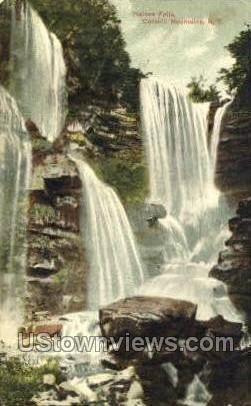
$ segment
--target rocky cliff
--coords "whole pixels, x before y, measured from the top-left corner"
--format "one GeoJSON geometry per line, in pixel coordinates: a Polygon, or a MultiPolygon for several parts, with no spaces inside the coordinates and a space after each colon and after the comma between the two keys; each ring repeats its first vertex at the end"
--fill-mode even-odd
{"type": "Polygon", "coordinates": [[[217,186],[225,195],[230,203],[235,207],[238,205],[237,216],[229,221],[229,228],[232,233],[231,237],[226,243],[226,249],[220,253],[218,264],[211,272],[211,276],[223,281],[228,285],[230,294],[235,304],[240,310],[245,312],[249,322],[251,319],[251,303],[250,299],[251,287],[250,270],[251,272],[251,230],[250,226],[251,218],[251,185],[250,181],[251,177],[251,93],[250,89],[251,77],[247,77],[246,83],[239,90],[232,102],[228,107],[222,122],[218,151],[218,155],[215,179],[217,186]]]}
{"type": "Polygon", "coordinates": [[[145,170],[142,143],[139,131],[137,114],[128,113],[125,109],[110,110],[91,105],[78,120],[69,119],[63,133],[53,145],[40,135],[36,127],[30,120],[26,123],[31,136],[33,168],[29,211],[27,275],[28,280],[27,299],[28,318],[32,319],[35,313],[46,311],[53,315],[76,311],[85,310],[86,285],[88,276],[88,265],[80,227],[80,207],[83,203],[82,186],[76,166],[69,156],[76,153],[92,165],[99,177],[113,186],[126,204],[135,199],[143,200],[145,191],[145,170]]]}
{"type": "Polygon", "coordinates": [[[84,249],[80,233],[79,217],[81,184],[77,171],[74,165],[63,151],[58,150],[41,137],[32,123],[28,123],[32,139],[33,151],[33,169],[32,184],[30,194],[30,202],[28,232],[28,257],[27,261],[28,287],[28,295],[27,300],[29,317],[33,312],[46,311],[55,314],[84,309],[85,299],[85,288],[86,274],[88,267],[85,260],[84,249]]]}
{"type": "Polygon", "coordinates": [[[229,221],[229,228],[232,233],[232,235],[226,243],[226,249],[220,253],[218,264],[212,270],[210,275],[224,282],[228,285],[230,295],[235,304],[240,310],[245,312],[250,323],[251,320],[251,304],[250,300],[251,290],[251,198],[240,201],[236,216],[229,221]]]}
{"type": "MultiPolygon", "coordinates": [[[[216,183],[220,190],[230,197],[235,202],[243,198],[250,196],[251,192],[251,185],[250,181],[251,175],[251,117],[250,94],[249,85],[243,86],[243,88],[228,107],[222,123],[220,138],[218,149],[218,158],[216,170],[216,183]]],[[[250,83],[251,79],[247,82],[250,83]]]]}

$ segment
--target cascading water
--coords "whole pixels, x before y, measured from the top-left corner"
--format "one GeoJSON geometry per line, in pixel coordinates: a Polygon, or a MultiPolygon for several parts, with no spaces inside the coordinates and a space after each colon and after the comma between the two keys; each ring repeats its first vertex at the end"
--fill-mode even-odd
{"type": "Polygon", "coordinates": [[[96,310],[100,306],[105,305],[119,298],[127,297],[133,295],[136,289],[143,281],[143,272],[138,255],[132,230],[125,211],[118,197],[112,188],[100,181],[96,176],[93,170],[83,161],[74,159],[78,167],[83,187],[83,210],[84,214],[83,218],[82,230],[89,257],[90,268],[87,293],[87,308],[96,310]]]}
{"type": "Polygon", "coordinates": [[[212,178],[214,179],[216,169],[217,161],[217,155],[218,147],[220,136],[221,126],[223,118],[227,109],[232,102],[232,100],[223,105],[222,107],[218,108],[215,115],[214,124],[212,135],[212,138],[210,147],[210,151],[212,166],[211,164],[212,170],[212,178]]]}
{"type": "Polygon", "coordinates": [[[23,2],[20,10],[17,10],[17,6],[13,4],[12,9],[11,52],[11,59],[12,65],[11,69],[10,92],[16,100],[20,110],[25,118],[30,119],[36,124],[42,135],[46,137],[51,142],[55,140],[62,130],[64,125],[66,113],[66,86],[65,82],[66,70],[61,43],[55,35],[49,32],[37,12],[32,9],[28,2],[23,2]]]}
{"type": "Polygon", "coordinates": [[[184,405],[187,406],[204,406],[208,404],[212,397],[208,391],[207,390],[205,386],[201,381],[198,375],[195,375],[194,379],[193,380],[187,389],[186,397],[184,401],[184,405]]]}
{"type": "Polygon", "coordinates": [[[191,301],[198,304],[197,318],[207,319],[220,313],[228,319],[240,319],[229,299],[224,284],[208,277],[209,271],[217,259],[217,255],[228,233],[226,227],[227,221],[230,216],[230,211],[214,184],[214,170],[216,163],[216,155],[221,123],[225,111],[226,105],[219,110],[216,116],[212,138],[211,155],[208,147],[207,132],[207,119],[209,103],[193,104],[186,95],[173,87],[169,87],[154,80],[144,79],[141,83],[141,100],[142,122],[149,168],[150,182],[150,201],[164,204],[168,214],[161,222],[167,233],[165,241],[166,263],[163,267],[161,275],[147,282],[140,290],[141,294],[172,297],[191,301]]]}
{"type": "MultiPolygon", "coordinates": [[[[125,211],[118,197],[112,188],[100,181],[87,163],[81,160],[71,157],[78,167],[82,184],[82,209],[81,230],[89,261],[90,269],[88,273],[87,288],[87,311],[66,316],[62,336],[96,337],[98,346],[100,333],[97,310],[100,306],[108,304],[118,299],[133,295],[138,287],[143,283],[144,276],[140,260],[138,255],[133,233],[125,211]]],[[[96,366],[105,355],[100,347],[96,351],[96,346],[84,354],[84,360],[96,366]]]]}
{"type": "Polygon", "coordinates": [[[0,279],[1,286],[0,315],[1,319],[0,324],[1,328],[0,335],[1,338],[9,338],[17,333],[13,329],[17,326],[21,318],[21,298],[24,286],[23,284],[26,254],[25,246],[25,242],[27,199],[27,192],[29,185],[31,169],[31,146],[24,122],[16,103],[4,88],[0,85],[0,174],[1,178],[0,187],[0,222],[1,226],[0,231],[1,244],[0,251],[0,264],[1,268],[0,279]]]}
{"type": "Polygon", "coordinates": [[[141,92],[142,120],[144,131],[146,135],[146,147],[149,165],[150,183],[150,201],[166,205],[168,214],[181,218],[193,208],[194,215],[198,215],[207,204],[205,193],[205,188],[210,182],[210,161],[205,134],[206,130],[206,119],[209,107],[208,103],[193,106],[184,95],[179,94],[175,88],[166,88],[157,82],[146,80],[141,83],[141,92]]]}

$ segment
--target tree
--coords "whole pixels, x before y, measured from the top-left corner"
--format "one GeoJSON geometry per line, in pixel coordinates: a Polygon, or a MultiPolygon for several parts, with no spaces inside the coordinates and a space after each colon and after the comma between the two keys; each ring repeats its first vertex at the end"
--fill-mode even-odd
{"type": "Polygon", "coordinates": [[[61,41],[63,48],[68,70],[67,79],[69,94],[69,104],[74,110],[84,103],[88,103],[88,99],[115,103],[119,102],[133,109],[137,108],[139,80],[144,76],[140,70],[132,68],[130,58],[125,49],[125,44],[120,27],[120,21],[117,17],[115,7],[106,0],[62,0],[58,1],[52,0],[30,0],[31,4],[39,13],[49,29],[55,33],[61,41]]]}
{"type": "Polygon", "coordinates": [[[220,75],[217,81],[223,81],[226,85],[228,89],[229,94],[237,92],[246,84],[251,75],[251,28],[249,24],[247,24],[246,29],[241,31],[238,36],[235,37],[232,43],[225,47],[230,52],[231,56],[235,59],[235,63],[233,65],[230,69],[222,68],[219,73],[220,75]]]}
{"type": "Polygon", "coordinates": [[[220,98],[220,94],[218,90],[217,89],[216,85],[210,85],[207,89],[206,86],[206,81],[201,74],[199,78],[193,77],[192,76],[191,82],[189,82],[187,86],[190,90],[189,91],[189,97],[195,102],[210,102],[214,101],[218,102],[220,98]]]}

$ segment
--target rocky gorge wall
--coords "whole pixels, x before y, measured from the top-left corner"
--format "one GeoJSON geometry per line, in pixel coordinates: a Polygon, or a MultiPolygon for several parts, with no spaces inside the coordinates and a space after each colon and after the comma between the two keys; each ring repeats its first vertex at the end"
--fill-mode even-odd
{"type": "Polygon", "coordinates": [[[211,271],[210,276],[211,276],[222,281],[228,285],[230,297],[236,306],[240,311],[245,313],[250,324],[251,318],[251,246],[251,198],[247,198],[239,203],[237,211],[237,216],[229,220],[229,228],[232,233],[231,237],[226,242],[226,249],[220,253],[218,263],[211,271]]]}
{"type": "Polygon", "coordinates": [[[211,271],[211,276],[223,281],[227,284],[231,298],[240,311],[244,311],[249,323],[251,319],[251,303],[250,299],[251,285],[251,239],[250,228],[251,214],[250,210],[251,182],[251,110],[250,103],[251,99],[250,88],[248,85],[244,85],[227,109],[222,124],[218,149],[218,155],[215,178],[216,185],[220,189],[237,212],[237,216],[229,220],[229,226],[232,236],[226,242],[226,249],[220,253],[218,263],[211,271]]]}
{"type": "Polygon", "coordinates": [[[139,132],[137,115],[128,112],[124,109],[117,109],[111,110],[90,106],[81,119],[84,124],[69,119],[64,131],[54,144],[49,143],[39,132],[34,124],[30,120],[26,123],[32,142],[32,154],[33,164],[32,183],[29,200],[27,278],[27,318],[31,320],[36,318],[36,313],[47,312],[51,315],[55,315],[84,310],[86,306],[86,291],[89,268],[80,226],[80,208],[83,203],[81,182],[76,165],[70,158],[70,154],[76,154],[87,161],[95,170],[100,178],[113,186],[125,203],[131,199],[144,199],[145,171],[142,142],[139,132]]]}
{"type": "Polygon", "coordinates": [[[85,277],[88,267],[85,260],[84,248],[82,244],[79,221],[81,183],[75,167],[63,150],[56,150],[46,139],[42,138],[32,123],[28,123],[32,139],[33,167],[32,184],[30,192],[30,201],[28,231],[28,248],[27,271],[28,277],[27,300],[27,307],[29,319],[34,312],[47,311],[54,314],[80,310],[84,307],[85,295],[85,277]]]}
{"type": "Polygon", "coordinates": [[[221,134],[218,153],[218,161],[216,171],[216,183],[220,190],[236,201],[243,197],[247,197],[251,192],[251,186],[250,182],[251,176],[251,118],[250,113],[243,111],[233,111],[230,106],[224,119],[221,134]]]}

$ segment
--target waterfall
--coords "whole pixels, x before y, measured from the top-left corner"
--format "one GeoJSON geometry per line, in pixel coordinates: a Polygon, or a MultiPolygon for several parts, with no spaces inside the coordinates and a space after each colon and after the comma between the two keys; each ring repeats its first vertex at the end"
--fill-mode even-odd
{"type": "Polygon", "coordinates": [[[194,379],[193,380],[189,386],[188,386],[185,400],[181,403],[187,406],[204,406],[208,404],[212,398],[212,395],[208,392],[206,387],[201,381],[198,375],[195,375],[194,379]]]}
{"type": "Polygon", "coordinates": [[[213,179],[216,171],[217,159],[217,154],[220,135],[222,120],[228,107],[232,102],[232,100],[223,105],[223,106],[217,109],[215,116],[213,129],[212,133],[211,148],[210,146],[211,153],[212,169],[213,173],[211,174],[213,179]]]}
{"type": "Polygon", "coordinates": [[[146,136],[146,148],[149,166],[151,201],[161,203],[165,205],[169,213],[181,218],[186,212],[199,214],[209,203],[205,194],[205,188],[210,184],[210,158],[207,146],[206,130],[207,126],[208,103],[192,105],[184,94],[180,94],[173,86],[169,88],[157,82],[150,80],[143,80],[141,84],[141,100],[143,129],[146,136]]]}
{"type": "Polygon", "coordinates": [[[11,70],[10,92],[14,96],[23,115],[27,119],[31,119],[37,126],[41,134],[46,137],[49,141],[53,142],[63,129],[66,113],[66,86],[65,82],[66,70],[61,43],[55,35],[49,32],[39,16],[27,2],[23,2],[19,12],[14,4],[12,8],[11,51],[11,59],[12,63],[11,70]]]}
{"type": "Polygon", "coordinates": [[[0,312],[1,319],[0,324],[1,326],[0,337],[8,333],[15,333],[5,328],[5,321],[11,320],[14,326],[15,322],[20,320],[20,300],[23,290],[23,284],[26,254],[25,245],[27,198],[27,192],[29,185],[31,170],[31,147],[23,119],[14,100],[2,86],[0,86],[0,181],[0,237],[1,241],[0,254],[0,262],[1,270],[0,277],[1,289],[0,312]]]}
{"type": "Polygon", "coordinates": [[[198,304],[197,318],[207,319],[219,314],[233,320],[239,320],[239,316],[228,297],[225,285],[221,282],[207,277],[208,273],[215,262],[219,251],[228,235],[227,222],[230,216],[230,210],[214,184],[214,171],[221,124],[227,105],[222,108],[217,112],[212,136],[211,151],[208,147],[207,132],[207,118],[209,107],[209,103],[197,104],[192,103],[184,92],[179,91],[175,88],[151,79],[144,79],[141,83],[141,109],[142,125],[148,162],[150,182],[150,202],[158,202],[165,206],[168,214],[166,218],[160,222],[166,231],[167,237],[164,241],[164,249],[166,253],[166,264],[162,266],[161,275],[145,283],[140,289],[141,294],[170,297],[188,300],[198,304]]]}
{"type": "Polygon", "coordinates": [[[119,298],[127,297],[133,295],[137,286],[143,282],[143,272],[135,243],[134,236],[125,211],[118,197],[113,189],[99,180],[92,169],[83,161],[77,159],[73,159],[76,163],[79,171],[83,187],[83,207],[82,232],[89,259],[90,270],[87,285],[87,305],[88,309],[95,310],[100,306],[108,304],[119,298]]]}

